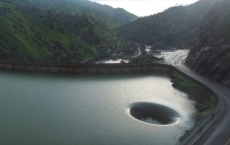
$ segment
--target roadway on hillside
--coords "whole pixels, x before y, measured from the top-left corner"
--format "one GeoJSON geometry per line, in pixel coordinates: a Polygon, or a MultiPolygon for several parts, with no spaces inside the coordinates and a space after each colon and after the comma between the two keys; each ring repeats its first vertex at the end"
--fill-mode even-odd
{"type": "Polygon", "coordinates": [[[179,69],[185,73],[203,83],[213,90],[218,96],[218,97],[220,101],[224,105],[222,107],[224,110],[220,117],[216,120],[213,124],[195,143],[195,145],[230,145],[230,89],[207,78],[205,78],[196,73],[188,68],[184,65],[183,65],[189,51],[185,50],[177,50],[179,51],[171,52],[167,52],[163,53],[164,56],[167,63],[168,63],[179,69]]]}

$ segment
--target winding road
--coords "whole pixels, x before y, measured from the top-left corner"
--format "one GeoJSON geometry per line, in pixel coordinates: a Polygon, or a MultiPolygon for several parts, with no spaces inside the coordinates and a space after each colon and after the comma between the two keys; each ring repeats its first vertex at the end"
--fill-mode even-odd
{"type": "Polygon", "coordinates": [[[188,68],[184,65],[184,63],[189,51],[187,50],[178,50],[174,52],[164,52],[163,54],[165,58],[166,63],[170,64],[192,77],[201,82],[207,86],[215,92],[219,99],[220,103],[221,114],[220,115],[213,123],[200,137],[196,142],[191,144],[198,145],[230,145],[230,89],[225,86],[224,86],[209,79],[201,76],[188,68]]]}

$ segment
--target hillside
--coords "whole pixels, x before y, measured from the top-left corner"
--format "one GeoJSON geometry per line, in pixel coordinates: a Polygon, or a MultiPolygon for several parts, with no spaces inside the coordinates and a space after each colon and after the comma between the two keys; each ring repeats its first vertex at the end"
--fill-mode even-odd
{"type": "Polygon", "coordinates": [[[221,3],[217,4],[208,14],[205,20],[200,28],[199,38],[195,46],[192,48],[186,61],[187,66],[199,73],[203,75],[211,78],[226,85],[230,86],[230,74],[229,76],[230,68],[230,28],[229,30],[230,22],[230,1],[226,0],[221,3]]]}
{"type": "Polygon", "coordinates": [[[122,23],[127,23],[132,21],[138,18],[136,15],[132,14],[125,10],[121,8],[114,8],[110,6],[106,5],[102,5],[95,2],[79,0],[71,0],[74,1],[76,3],[89,7],[93,8],[91,9],[96,9],[101,10],[105,12],[114,18],[118,20],[122,23]]]}
{"type": "Polygon", "coordinates": [[[178,6],[170,8],[161,13],[160,13],[146,17],[140,18],[132,22],[122,26],[115,31],[119,34],[118,35],[123,37],[129,40],[145,44],[153,45],[157,47],[163,48],[169,46],[178,47],[182,47],[192,44],[198,36],[198,27],[202,22],[210,9],[218,0],[201,0],[193,4],[186,6],[178,6]]]}
{"type": "MultiPolygon", "coordinates": [[[[107,28],[112,29],[122,25],[124,23],[126,23],[132,21],[132,20],[137,18],[138,17],[124,10],[117,9],[104,5],[99,4],[94,2],[91,2],[87,0],[23,0],[21,1],[14,1],[14,3],[20,5],[33,8],[34,9],[41,9],[50,10],[55,13],[59,13],[72,15],[83,16],[88,17],[95,20],[96,21],[101,25],[107,28]]],[[[3,0],[6,1],[13,1],[11,0],[3,0]]]]}
{"type": "Polygon", "coordinates": [[[83,62],[97,57],[103,57],[108,49],[115,51],[124,48],[125,44],[122,40],[118,39],[110,30],[122,24],[120,22],[101,10],[91,10],[87,8],[79,9],[82,6],[77,7],[70,1],[62,0],[48,1],[42,4],[42,0],[24,0],[15,2],[11,0],[0,0],[0,23],[1,21],[0,30],[0,58],[8,60],[34,61],[39,62],[83,62]]]}
{"type": "Polygon", "coordinates": [[[67,30],[62,26],[47,19],[41,16],[35,14],[31,12],[26,9],[21,8],[11,4],[0,2],[0,27],[1,35],[0,33],[1,51],[1,59],[19,60],[30,61],[37,61],[42,62],[46,61],[57,62],[62,62],[62,59],[66,61],[79,61],[83,59],[87,59],[97,54],[96,49],[90,46],[80,38],[67,30]],[[71,43],[75,43],[75,48],[71,49],[71,43]],[[72,59],[71,57],[76,57],[72,59]],[[74,54],[77,56],[79,57],[74,56],[74,54]]]}

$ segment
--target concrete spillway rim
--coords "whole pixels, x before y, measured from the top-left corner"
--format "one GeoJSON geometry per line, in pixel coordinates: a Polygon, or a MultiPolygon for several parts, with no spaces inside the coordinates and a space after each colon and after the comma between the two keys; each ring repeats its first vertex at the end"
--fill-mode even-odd
{"type": "Polygon", "coordinates": [[[169,126],[177,124],[181,121],[180,120],[181,117],[178,112],[171,108],[164,105],[151,102],[135,102],[128,106],[127,110],[126,108],[126,112],[132,119],[136,119],[135,120],[145,124],[157,126],[169,126]],[[158,107],[162,107],[162,108],[167,110],[168,112],[169,110],[168,114],[170,114],[170,117],[166,116],[166,117],[171,119],[170,120],[168,123],[162,124],[154,124],[143,121],[140,119],[137,118],[139,117],[134,117],[132,113],[131,114],[131,109],[136,106],[137,106],[140,105],[142,106],[143,104],[143,106],[148,105],[152,106],[153,108],[157,106],[158,107]]]}

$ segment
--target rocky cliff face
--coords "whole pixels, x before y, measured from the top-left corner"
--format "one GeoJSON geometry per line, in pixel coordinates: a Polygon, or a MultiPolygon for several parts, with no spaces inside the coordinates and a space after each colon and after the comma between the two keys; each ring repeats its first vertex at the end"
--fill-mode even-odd
{"type": "Polygon", "coordinates": [[[186,65],[197,72],[203,75],[213,79],[225,85],[230,86],[230,8],[229,10],[230,4],[230,0],[224,0],[216,5],[209,13],[206,18],[202,26],[200,26],[200,31],[199,38],[194,46],[191,50],[186,61],[186,65]]]}

